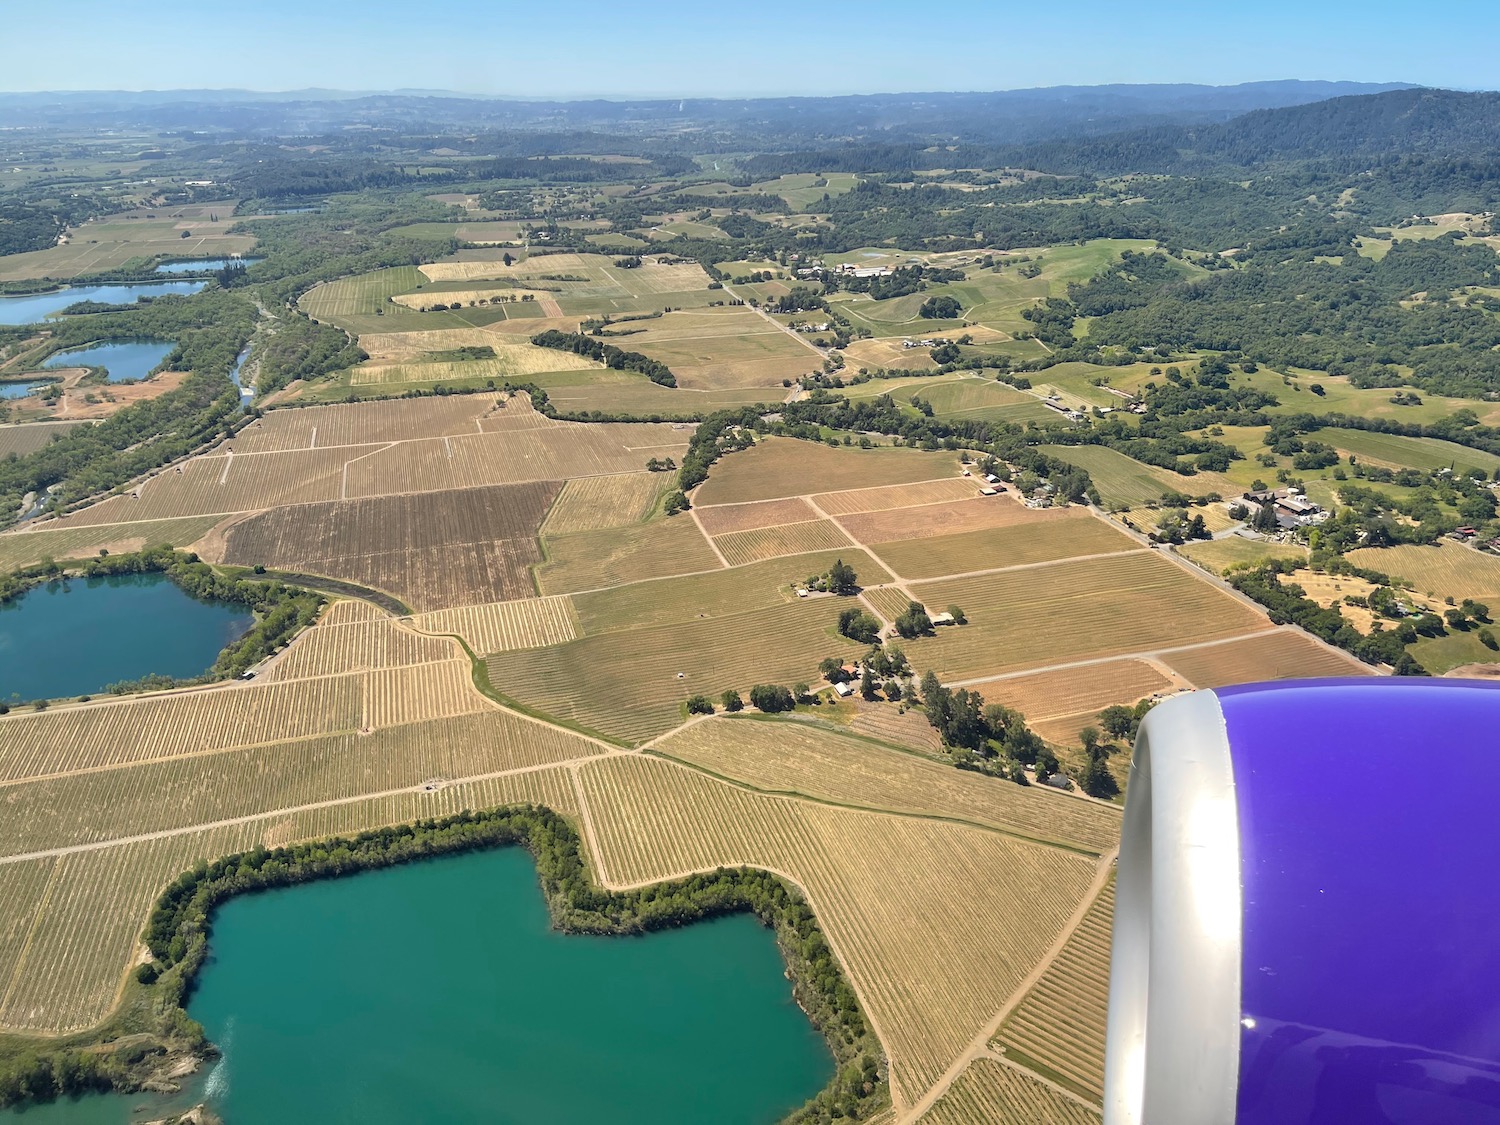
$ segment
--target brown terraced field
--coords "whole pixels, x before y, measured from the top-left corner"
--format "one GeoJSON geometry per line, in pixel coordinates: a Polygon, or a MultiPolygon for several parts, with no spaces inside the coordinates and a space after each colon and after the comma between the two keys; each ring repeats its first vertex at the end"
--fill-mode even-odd
{"type": "Polygon", "coordinates": [[[529,568],[542,560],[535,533],[562,486],[554,481],[281,507],[237,522],[225,532],[224,562],[322,574],[390,592],[418,610],[514,599],[534,594],[529,568]]]}

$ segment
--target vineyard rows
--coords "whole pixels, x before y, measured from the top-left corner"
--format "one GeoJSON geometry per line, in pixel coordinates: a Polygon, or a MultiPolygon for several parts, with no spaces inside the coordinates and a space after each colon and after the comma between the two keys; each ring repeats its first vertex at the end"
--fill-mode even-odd
{"type": "Polygon", "coordinates": [[[56,436],[67,433],[72,427],[90,423],[74,421],[56,421],[22,424],[0,424],[0,459],[13,454],[24,456],[46,446],[56,436]]]}
{"type": "Polygon", "coordinates": [[[909,579],[927,579],[952,574],[1054,561],[1089,555],[1143,549],[1133,540],[1079,508],[1065,509],[1072,514],[1061,519],[881,544],[873,549],[898,573],[909,579]]]}
{"type": "MultiPolygon", "coordinates": [[[[946,763],[876,747],[857,739],[792,722],[770,722],[720,718],[686,728],[656,745],[659,752],[762,789],[804,794],[818,799],[975,822],[1037,839],[1055,841],[1101,853],[1118,844],[1121,819],[1115,808],[1070,799],[1041,789],[997,784],[991,778],[955,769],[946,763]]],[[[910,712],[914,720],[928,727],[922,716],[910,712]]],[[[895,707],[880,709],[894,717],[895,707]]]]}
{"type": "Polygon", "coordinates": [[[1358,566],[1370,568],[1411,581],[1417,591],[1438,597],[1473,598],[1499,609],[1494,603],[1500,596],[1500,559],[1457,543],[1448,542],[1432,546],[1402,545],[1386,548],[1365,548],[1349,553],[1349,559],[1358,566]]]}
{"type": "Polygon", "coordinates": [[[472,666],[466,656],[445,662],[371,671],[365,674],[364,730],[383,728],[443,717],[470,714],[490,708],[494,705],[475,688],[472,677],[472,666]]]}
{"type": "Polygon", "coordinates": [[[667,580],[650,581],[576,595],[574,600],[585,634],[739,614],[755,609],[784,605],[794,599],[793,586],[807,577],[825,572],[841,557],[855,569],[863,581],[883,580],[887,576],[862,549],[850,548],[844,550],[789,556],[667,580]]]}
{"type": "Polygon", "coordinates": [[[722,459],[695,494],[694,503],[722,505],[806,495],[814,483],[827,493],[814,498],[830,514],[901,506],[924,501],[906,498],[910,481],[933,481],[912,495],[923,495],[935,489],[934,499],[953,499],[975,495],[978,486],[953,478],[942,482],[932,479],[957,473],[957,459],[950,453],[929,453],[910,448],[838,449],[788,438],[764,438],[754,446],[722,459]],[[848,496],[847,505],[841,506],[841,496],[848,496]],[[853,488],[857,493],[842,493],[853,488]]]}
{"type": "Polygon", "coordinates": [[[1307,678],[1370,675],[1373,670],[1351,657],[1331,649],[1298,632],[1282,629],[1237,641],[1168,655],[1162,658],[1163,662],[1199,688],[1210,688],[1233,684],[1288,678],[1307,678]]]}
{"type": "Polygon", "coordinates": [[[354,403],[270,411],[235,438],[232,446],[239,452],[267,452],[375,444],[476,433],[478,420],[497,407],[498,394],[477,394],[354,403]]]}
{"type": "MultiPolygon", "coordinates": [[[[976,498],[980,485],[971,478],[949,477],[913,483],[891,484],[884,487],[862,487],[844,491],[824,493],[813,497],[814,502],[824,511],[833,516],[851,515],[976,498]]],[[[930,470],[938,468],[935,463],[921,466],[930,470]]],[[[984,498],[997,504],[1005,502],[995,498],[984,498]]]]}
{"type": "Polygon", "coordinates": [[[1018,710],[1031,721],[1095,712],[1114,704],[1130,704],[1151,694],[1174,690],[1175,685],[1150,664],[1137,660],[1124,659],[1096,665],[1024,675],[981,684],[976,687],[988,702],[1000,703],[1018,710]]]}
{"type": "MultiPolygon", "coordinates": [[[[352,497],[478,487],[500,484],[627,472],[643,468],[648,456],[683,456],[688,436],[663,425],[655,435],[621,434],[619,424],[601,424],[588,427],[526,430],[465,435],[457,437],[399,444],[349,463],[346,494],[352,497]],[[652,438],[640,448],[625,445],[624,440],[639,441],[644,437],[652,438]]],[[[640,427],[628,424],[622,428],[634,431],[640,427]]]]}
{"type": "Polygon", "coordinates": [[[996,834],[939,822],[860,812],[747,793],[652,759],[624,756],[586,764],[581,774],[605,869],[613,881],[644,882],[725,864],[754,863],[783,871],[805,888],[826,933],[870,1011],[891,1055],[893,1093],[909,1103],[931,1085],[1023,978],[1073,910],[1093,873],[1090,861],[1052,848],[1022,844],[996,834]]]}
{"type": "Polygon", "coordinates": [[[257,510],[284,505],[337,499],[345,463],[354,457],[381,449],[375,445],[365,447],[309,450],[272,454],[216,454],[197,457],[184,462],[180,469],[164,469],[143,484],[136,494],[119,495],[66,517],[68,527],[257,510]]]}
{"type": "Polygon", "coordinates": [[[476,654],[487,654],[559,644],[575,639],[578,634],[578,622],[571,598],[563,595],[491,603],[425,613],[409,619],[413,628],[427,634],[456,634],[462,637],[476,654]]]}
{"type": "Polygon", "coordinates": [[[366,605],[359,602],[337,602],[324,619],[295,639],[292,644],[261,677],[262,683],[341,674],[346,672],[440,662],[454,659],[459,653],[451,641],[417,635],[386,618],[347,622],[340,612],[345,605],[366,605]]]}
{"type": "Polygon", "coordinates": [[[547,536],[546,551],[549,561],[538,567],[535,574],[544,594],[560,594],[611,587],[633,582],[714,569],[723,566],[690,516],[681,516],[628,526],[547,536]]]}
{"type": "Polygon", "coordinates": [[[364,678],[358,673],[286,684],[230,685],[202,691],[96,702],[92,704],[0,718],[0,779],[7,782],[40,775],[110,766],[265,742],[291,740],[360,727],[364,678]]]}
{"type": "Polygon", "coordinates": [[[670,729],[681,721],[681,703],[692,694],[717,695],[730,687],[744,692],[757,683],[792,684],[814,678],[819,661],[828,655],[851,655],[862,647],[836,634],[833,627],[840,607],[834,599],[820,599],[711,619],[687,621],[585,637],[559,646],[492,655],[487,662],[490,680],[505,694],[562,721],[633,743],[670,729]],[[774,649],[765,641],[774,636],[774,649]]]}
{"type": "Polygon", "coordinates": [[[662,473],[627,473],[618,475],[577,478],[567,481],[541,527],[542,535],[554,535],[632,525],[643,520],[653,511],[660,496],[673,482],[671,475],[662,473]]]}
{"type": "Polygon", "coordinates": [[[593,743],[496,710],[376,731],[368,735],[338,734],[137,765],[127,769],[34,781],[7,792],[18,796],[0,825],[0,856],[95,843],[150,832],[178,830],[202,824],[419,785],[436,778],[458,778],[552,764],[598,752],[593,743]]]}
{"type": "Polygon", "coordinates": [[[989,1058],[978,1058],[960,1074],[948,1091],[920,1120],[921,1125],[992,1125],[999,1122],[1056,1125],[1099,1125],[1102,1115],[1098,1110],[1063,1096],[1045,1084],[1014,1068],[989,1058]]]}
{"type": "MultiPolygon", "coordinates": [[[[893,621],[905,612],[912,599],[905,590],[894,586],[884,586],[876,588],[865,588],[861,596],[873,606],[878,614],[889,621],[893,621]]],[[[932,606],[932,612],[939,612],[942,607],[932,606]]]]}
{"type": "Polygon", "coordinates": [[[1133,555],[1056,563],[1049,566],[964,579],[918,583],[911,587],[916,597],[931,606],[961,605],[971,623],[907,644],[907,652],[915,666],[940,668],[947,679],[979,678],[1044,665],[1194,643],[1269,628],[1265,618],[1236,599],[1153,553],[1144,551],[1133,555]]]}
{"type": "Polygon", "coordinates": [[[935,756],[943,751],[940,737],[921,712],[915,710],[901,711],[897,707],[884,704],[858,705],[858,709],[849,726],[854,732],[892,744],[911,748],[935,756]]]}
{"type": "Polygon", "coordinates": [[[701,507],[696,508],[698,518],[706,533],[713,536],[818,520],[818,515],[806,501],[800,498],[792,498],[739,504],[701,507]]]}
{"type": "Polygon", "coordinates": [[[1095,1102],[1103,1099],[1105,1035],[1115,884],[1111,881],[1092,905],[1055,960],[1000,1029],[991,1043],[1015,1054],[1016,1062],[1043,1061],[1048,1069],[1066,1079],[1076,1092],[1095,1102]]]}
{"type": "Polygon", "coordinates": [[[715,537],[714,542],[731,566],[740,566],[758,561],[784,556],[833,549],[850,545],[848,537],[831,521],[818,520],[808,522],[723,534],[715,537]]]}
{"type": "Polygon", "coordinates": [[[1055,518],[1066,509],[1031,509],[1005,497],[972,497],[964,499],[942,501],[914,506],[840,516],[840,521],[849,532],[863,543],[879,543],[961,533],[989,528],[1033,523],[1055,518]]]}

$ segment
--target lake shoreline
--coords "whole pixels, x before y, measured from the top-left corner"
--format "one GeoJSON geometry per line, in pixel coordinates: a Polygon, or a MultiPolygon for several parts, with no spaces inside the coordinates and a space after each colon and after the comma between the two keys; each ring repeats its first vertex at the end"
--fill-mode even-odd
{"type": "Polygon", "coordinates": [[[517,805],[476,813],[471,812],[273,850],[259,848],[186,871],[163,893],[152,912],[144,937],[153,957],[129,973],[120,1005],[109,1019],[92,1031],[52,1041],[22,1036],[0,1036],[0,1106],[27,1104],[37,1099],[18,1095],[17,1064],[24,1058],[34,1073],[41,1068],[59,1095],[109,1089],[128,1094],[171,1080],[166,1075],[189,1059],[206,1060],[217,1052],[185,1008],[209,953],[214,911],[234,896],[448,855],[520,844],[534,860],[552,926],[563,933],[610,935],[642,934],[745,911],[774,929],[796,1000],[833,1053],[835,1068],[829,1084],[784,1122],[811,1121],[835,1108],[852,1121],[867,1118],[888,1104],[887,1061],[805,899],[779,876],[749,868],[725,869],[619,893],[600,890],[585,866],[580,835],[564,817],[541,806],[517,805]]]}

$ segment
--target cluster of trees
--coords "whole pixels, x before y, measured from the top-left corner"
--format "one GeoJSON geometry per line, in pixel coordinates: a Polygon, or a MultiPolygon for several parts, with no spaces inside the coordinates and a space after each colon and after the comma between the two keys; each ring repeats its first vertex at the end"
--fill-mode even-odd
{"type": "Polygon", "coordinates": [[[144,938],[153,958],[137,975],[158,994],[156,1006],[177,1010],[206,956],[210,917],[216,907],[234,895],[407,862],[421,858],[513,844],[525,845],[534,857],[554,924],[565,931],[598,934],[636,934],[742,911],[751,912],[775,931],[788,965],[796,999],[828,1041],[839,1065],[829,1085],[788,1120],[821,1123],[865,1117],[885,1096],[878,1045],[853,993],[805,901],[776,875],[748,869],[721,870],[619,894],[598,889],[588,874],[577,835],[562,817],[546,809],[525,805],[483,812],[473,812],[284,848],[255,850],[196,865],[172,883],[153,907],[144,938]]]}
{"type": "MultiPolygon", "coordinates": [[[[1295,624],[1327,642],[1344,649],[1367,663],[1392,665],[1396,675],[1425,676],[1426,672],[1407,651],[1407,645],[1417,640],[1422,623],[1404,622],[1395,630],[1380,629],[1367,635],[1360,634],[1343,616],[1337,608],[1325,607],[1305,596],[1305,590],[1294,583],[1282,583],[1281,574],[1295,572],[1295,561],[1266,563],[1260,567],[1228,575],[1228,580],[1235,588],[1265,606],[1275,624],[1295,624]]],[[[1442,622],[1433,619],[1440,633],[1442,622]]]]}
{"type": "Polygon", "coordinates": [[[352,337],[340,329],[315,323],[299,314],[282,317],[275,331],[265,335],[255,353],[257,363],[256,388],[257,396],[264,396],[297,380],[311,380],[351,367],[369,358],[352,337]]]}
{"type": "MultiPolygon", "coordinates": [[[[954,297],[947,295],[938,295],[925,300],[919,308],[919,316],[924,319],[957,319],[962,316],[963,310],[961,303],[954,297]]],[[[955,353],[954,359],[958,358],[955,353]]]]}
{"type": "Polygon", "coordinates": [[[582,334],[548,330],[531,337],[531,343],[537,346],[572,352],[598,361],[612,369],[633,371],[644,375],[653,382],[674,389],[677,385],[676,377],[666,365],[643,354],[624,350],[582,334]]]}
{"type": "Polygon", "coordinates": [[[1020,784],[1028,783],[1023,766],[1035,765],[1040,781],[1057,769],[1056,759],[1039,736],[1029,729],[1019,712],[999,704],[985,704],[979,693],[961,688],[956,690],[945,687],[934,672],[928,671],[922,678],[920,684],[921,701],[926,717],[945,745],[954,751],[955,762],[961,766],[972,766],[982,762],[998,764],[1001,770],[1020,784]]]}

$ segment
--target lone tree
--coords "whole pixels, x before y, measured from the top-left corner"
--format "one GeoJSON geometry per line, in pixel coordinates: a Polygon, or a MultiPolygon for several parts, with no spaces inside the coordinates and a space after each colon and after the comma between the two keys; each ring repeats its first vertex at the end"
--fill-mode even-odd
{"type": "Polygon", "coordinates": [[[714,714],[714,706],[712,701],[700,694],[691,696],[686,702],[686,709],[689,714],[714,714]]]}
{"type": "Polygon", "coordinates": [[[794,710],[795,701],[791,692],[783,685],[755,685],[750,691],[750,701],[759,710],[766,713],[774,713],[794,710]]]}
{"type": "Polygon", "coordinates": [[[857,575],[853,568],[840,558],[833,565],[828,572],[827,581],[830,592],[840,595],[849,596],[858,592],[857,575]]]}
{"type": "Polygon", "coordinates": [[[880,623],[873,615],[860,608],[852,607],[841,611],[838,621],[838,631],[845,636],[862,643],[873,644],[879,639],[880,623]]]}
{"type": "Polygon", "coordinates": [[[737,712],[743,709],[743,701],[737,690],[730,689],[723,692],[721,696],[721,702],[726,711],[733,712],[737,712]]]}
{"type": "Polygon", "coordinates": [[[903,638],[909,639],[933,633],[934,627],[923,603],[911,601],[906,611],[896,618],[894,623],[897,631],[903,638]]]}

